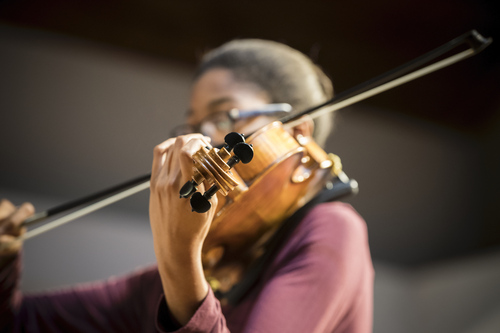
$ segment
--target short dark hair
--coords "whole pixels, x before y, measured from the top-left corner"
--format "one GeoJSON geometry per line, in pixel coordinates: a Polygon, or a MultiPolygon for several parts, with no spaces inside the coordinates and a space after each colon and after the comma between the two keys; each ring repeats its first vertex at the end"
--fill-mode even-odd
{"type": "MultiPolygon", "coordinates": [[[[268,40],[254,39],[241,39],[228,42],[204,55],[195,74],[195,80],[209,70],[216,68],[222,68],[230,70],[237,81],[254,84],[267,93],[271,103],[289,103],[295,112],[303,111],[307,108],[318,105],[333,97],[333,85],[327,75],[304,54],[284,44],[268,40]]],[[[318,144],[324,145],[332,127],[333,119],[333,114],[329,113],[315,120],[314,138],[318,144]]]]}

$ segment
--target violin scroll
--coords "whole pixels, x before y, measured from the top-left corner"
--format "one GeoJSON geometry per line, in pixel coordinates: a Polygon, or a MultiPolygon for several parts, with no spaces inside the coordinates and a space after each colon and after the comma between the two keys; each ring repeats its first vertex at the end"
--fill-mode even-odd
{"type": "Polygon", "coordinates": [[[184,184],[179,193],[181,198],[190,198],[190,203],[193,211],[203,213],[209,210],[211,206],[209,199],[219,191],[225,195],[239,184],[231,175],[230,170],[233,166],[240,162],[247,164],[253,159],[253,150],[252,145],[245,143],[244,135],[233,132],[225,136],[225,145],[220,149],[207,147],[203,147],[193,155],[194,166],[193,179],[184,184]],[[211,186],[204,194],[197,192],[197,186],[206,180],[211,186]],[[231,157],[231,150],[233,154],[231,157]]]}

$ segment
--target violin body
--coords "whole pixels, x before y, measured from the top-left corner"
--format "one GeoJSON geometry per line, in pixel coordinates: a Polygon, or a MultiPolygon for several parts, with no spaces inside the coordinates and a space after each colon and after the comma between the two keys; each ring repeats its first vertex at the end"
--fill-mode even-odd
{"type": "Polygon", "coordinates": [[[286,218],[292,214],[318,193],[332,176],[333,158],[326,153],[310,138],[300,136],[296,139],[283,128],[280,122],[274,122],[254,133],[246,141],[254,146],[254,158],[249,164],[236,164],[232,170],[232,177],[240,183],[226,196],[218,194],[219,203],[216,214],[203,247],[203,263],[206,274],[210,276],[213,271],[234,263],[250,263],[261,254],[263,245],[286,218]]]}

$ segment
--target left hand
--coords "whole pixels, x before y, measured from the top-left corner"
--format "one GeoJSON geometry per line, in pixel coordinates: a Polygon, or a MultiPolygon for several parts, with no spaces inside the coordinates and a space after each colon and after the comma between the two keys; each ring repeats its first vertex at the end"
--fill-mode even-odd
{"type": "MultiPolygon", "coordinates": [[[[150,221],[153,235],[155,252],[165,294],[169,308],[178,321],[182,324],[187,322],[208,292],[208,287],[204,277],[201,259],[202,246],[207,235],[217,207],[217,196],[212,197],[212,207],[205,213],[192,212],[189,200],[180,198],[179,193],[180,189],[192,176],[193,162],[192,155],[202,147],[209,146],[210,139],[199,134],[191,134],[167,140],[155,147],[150,188],[150,221]]],[[[201,183],[197,190],[204,193],[205,187],[201,183]]]]}
{"type": "MultiPolygon", "coordinates": [[[[179,197],[180,188],[192,177],[193,162],[192,155],[202,147],[209,146],[210,139],[200,134],[191,134],[168,140],[155,147],[151,179],[150,220],[156,244],[166,247],[175,254],[181,254],[186,251],[195,250],[200,250],[204,240],[207,235],[217,204],[217,195],[212,198],[212,208],[206,213],[200,214],[191,211],[189,199],[183,199],[179,197]]],[[[205,190],[204,185],[200,184],[198,189],[202,194],[205,190]]]]}

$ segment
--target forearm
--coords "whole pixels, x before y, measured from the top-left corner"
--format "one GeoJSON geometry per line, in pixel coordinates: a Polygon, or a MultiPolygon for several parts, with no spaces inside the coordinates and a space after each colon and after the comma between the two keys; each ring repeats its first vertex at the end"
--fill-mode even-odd
{"type": "Polygon", "coordinates": [[[20,253],[12,255],[4,255],[0,256],[1,265],[0,272],[0,332],[6,332],[11,330],[14,325],[18,304],[15,302],[20,299],[17,294],[19,294],[19,289],[18,291],[20,276],[20,270],[21,262],[20,253]]]}
{"type": "Polygon", "coordinates": [[[166,301],[171,313],[180,325],[184,326],[194,314],[208,293],[208,286],[204,276],[199,249],[190,253],[186,253],[175,255],[171,251],[167,258],[159,260],[159,269],[166,301]]]}

